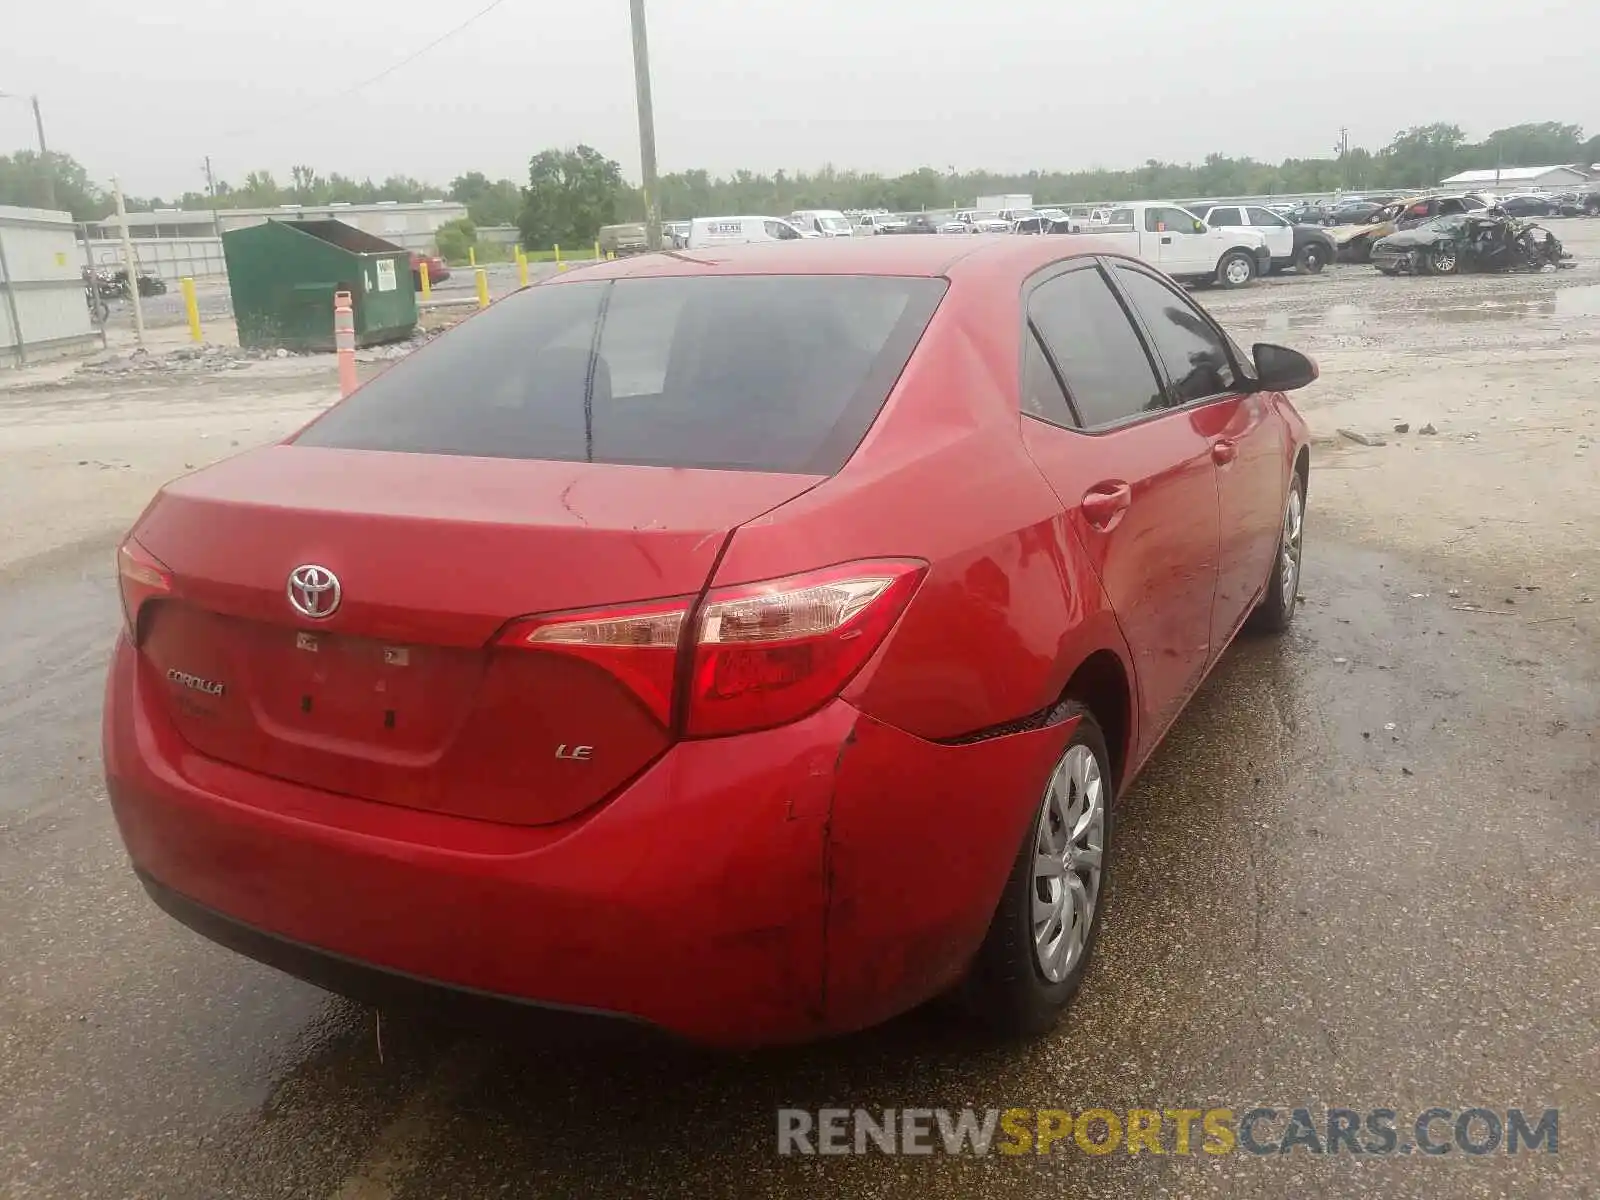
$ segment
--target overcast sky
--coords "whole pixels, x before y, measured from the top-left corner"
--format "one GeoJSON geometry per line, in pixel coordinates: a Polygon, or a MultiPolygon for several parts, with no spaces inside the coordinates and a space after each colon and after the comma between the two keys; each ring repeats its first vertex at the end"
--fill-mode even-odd
{"type": "MultiPolygon", "coordinates": [[[[1344,124],[1354,145],[1379,146],[1407,125],[1455,120],[1474,138],[1519,121],[1562,120],[1600,129],[1600,89],[1593,67],[1600,12],[1593,0],[1508,5],[1471,0],[1360,0],[1270,4],[1253,0],[650,0],[649,17],[660,170],[842,167],[895,173],[920,166],[1014,170],[1134,165],[1148,158],[1189,161],[1213,151],[1269,159],[1327,154],[1344,124]]],[[[404,173],[442,184],[469,168],[523,180],[527,157],[544,147],[588,142],[639,175],[627,0],[508,0],[404,70],[330,104],[338,93],[394,65],[485,5],[489,0],[279,0],[263,4],[225,0],[0,0],[0,91],[41,94],[51,147],[74,154],[102,182],[116,172],[134,195],[203,188],[202,157],[230,181],[263,166],[285,179],[294,162],[357,176],[404,173]]],[[[34,144],[25,104],[0,98],[0,152],[34,144]]]]}

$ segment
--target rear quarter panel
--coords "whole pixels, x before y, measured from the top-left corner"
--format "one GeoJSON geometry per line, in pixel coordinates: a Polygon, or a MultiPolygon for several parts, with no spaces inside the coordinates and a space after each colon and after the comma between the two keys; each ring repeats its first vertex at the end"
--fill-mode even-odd
{"type": "Polygon", "coordinates": [[[885,644],[846,690],[845,697],[876,719],[925,739],[955,738],[1036,713],[1056,701],[1075,667],[1096,649],[1110,648],[1127,658],[1104,595],[1068,529],[1059,502],[1022,446],[1017,395],[1021,310],[1016,287],[984,288],[954,284],[863,445],[839,475],[737,531],[716,573],[714,585],[753,581],[869,557],[915,557],[931,564],[919,591],[885,644]]]}

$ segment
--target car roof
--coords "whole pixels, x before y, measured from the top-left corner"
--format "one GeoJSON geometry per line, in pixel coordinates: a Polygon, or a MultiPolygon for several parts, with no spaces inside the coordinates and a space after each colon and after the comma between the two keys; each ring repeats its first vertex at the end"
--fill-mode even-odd
{"type": "Polygon", "coordinates": [[[1046,239],[995,234],[954,237],[915,237],[868,239],[817,239],[800,242],[769,242],[708,247],[700,250],[666,251],[577,266],[537,286],[601,279],[729,275],[862,275],[959,278],[968,276],[1011,277],[1019,281],[1041,267],[1070,258],[1109,253],[1103,238],[1092,235],[1054,235],[1046,239]]]}

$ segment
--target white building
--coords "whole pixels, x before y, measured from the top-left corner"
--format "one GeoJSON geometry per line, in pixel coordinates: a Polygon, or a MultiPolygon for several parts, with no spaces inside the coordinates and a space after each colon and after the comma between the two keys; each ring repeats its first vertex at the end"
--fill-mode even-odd
{"type": "MultiPolygon", "coordinates": [[[[127,215],[130,236],[135,239],[156,238],[192,239],[218,236],[219,232],[261,224],[270,218],[282,221],[337,219],[407,248],[418,250],[434,250],[437,230],[445,223],[468,216],[465,205],[447,199],[408,203],[382,201],[372,204],[285,205],[260,208],[220,208],[215,211],[167,209],[127,215]]],[[[88,224],[90,239],[115,239],[121,236],[115,216],[88,224]]]]}
{"type": "MultiPolygon", "coordinates": [[[[468,216],[466,205],[444,199],[409,203],[382,201],[371,204],[286,205],[258,208],[220,208],[215,211],[168,209],[127,214],[129,233],[139,266],[169,279],[187,275],[197,278],[220,277],[226,273],[219,233],[260,224],[270,219],[282,221],[336,219],[410,250],[435,252],[437,231],[445,223],[468,216]]],[[[121,266],[123,254],[118,221],[111,216],[86,224],[90,257],[99,267],[121,266]]]]}
{"type": "Polygon", "coordinates": [[[1538,167],[1513,167],[1482,169],[1463,171],[1442,181],[1440,187],[1468,191],[1486,191],[1500,193],[1540,190],[1545,191],[1559,191],[1580,187],[1588,182],[1589,178],[1581,169],[1563,165],[1538,167]]]}

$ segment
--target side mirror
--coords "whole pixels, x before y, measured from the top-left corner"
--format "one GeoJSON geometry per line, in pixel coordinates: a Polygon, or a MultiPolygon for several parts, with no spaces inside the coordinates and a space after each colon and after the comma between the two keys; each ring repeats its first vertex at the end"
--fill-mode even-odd
{"type": "Polygon", "coordinates": [[[1310,357],[1298,351],[1274,344],[1258,343],[1253,346],[1253,356],[1257,379],[1257,390],[1286,392],[1304,388],[1319,378],[1319,368],[1310,357]]]}
{"type": "Polygon", "coordinates": [[[1209,228],[1205,222],[1198,219],[1194,222],[1193,232],[1196,234],[1204,234],[1208,232],[1209,228]]]}

